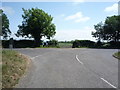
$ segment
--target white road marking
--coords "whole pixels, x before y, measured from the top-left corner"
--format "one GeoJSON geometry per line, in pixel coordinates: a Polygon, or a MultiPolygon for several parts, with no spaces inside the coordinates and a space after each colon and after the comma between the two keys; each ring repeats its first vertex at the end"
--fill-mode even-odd
{"type": "Polygon", "coordinates": [[[116,87],[103,78],[101,78],[102,80],[114,88],[118,88],[116,87]]]}
{"type": "Polygon", "coordinates": [[[82,62],[78,59],[78,55],[76,55],[76,59],[80,62],[79,63],[83,64],[83,62],[82,62]]]}
{"type": "Polygon", "coordinates": [[[34,59],[42,55],[38,55],[38,56],[33,57],[30,59],[34,59]]]}

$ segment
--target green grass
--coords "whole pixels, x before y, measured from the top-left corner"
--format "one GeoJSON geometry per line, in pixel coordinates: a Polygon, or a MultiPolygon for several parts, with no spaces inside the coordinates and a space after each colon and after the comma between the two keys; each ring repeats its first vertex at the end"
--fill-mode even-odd
{"type": "Polygon", "coordinates": [[[26,70],[27,61],[25,57],[22,56],[24,55],[21,55],[15,51],[9,50],[3,50],[2,53],[2,88],[13,88],[18,82],[20,78],[24,73],[26,70]]]}
{"type": "Polygon", "coordinates": [[[59,43],[59,47],[62,48],[72,48],[72,43],[59,43]]]}
{"type": "Polygon", "coordinates": [[[0,89],[2,89],[2,64],[0,64],[0,89]]]}
{"type": "Polygon", "coordinates": [[[116,52],[113,56],[119,59],[120,61],[120,51],[118,52],[116,52]]]}

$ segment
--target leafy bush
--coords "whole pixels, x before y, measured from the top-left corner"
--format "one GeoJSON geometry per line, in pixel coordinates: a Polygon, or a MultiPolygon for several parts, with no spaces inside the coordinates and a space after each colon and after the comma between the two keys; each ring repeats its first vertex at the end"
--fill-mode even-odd
{"type": "MultiPolygon", "coordinates": [[[[34,47],[34,40],[14,40],[13,43],[13,47],[16,48],[21,48],[34,47]]],[[[9,48],[9,42],[11,41],[7,40],[2,40],[2,47],[5,48],[9,48]]]]}
{"type": "Polygon", "coordinates": [[[79,40],[75,40],[73,43],[72,49],[73,48],[77,48],[81,45],[80,44],[79,40]]]}
{"type": "Polygon", "coordinates": [[[120,49],[120,42],[117,42],[112,41],[105,43],[100,47],[102,48],[115,49],[120,49]]]}
{"type": "Polygon", "coordinates": [[[111,48],[115,48],[120,49],[120,42],[118,42],[110,41],[109,43],[111,48]]]}
{"type": "Polygon", "coordinates": [[[95,42],[88,40],[75,40],[73,43],[73,44],[72,48],[85,47],[94,47],[95,46],[95,42]]]}
{"type": "Polygon", "coordinates": [[[48,46],[54,46],[52,47],[57,46],[58,46],[58,41],[54,39],[53,39],[49,41],[48,42],[48,46]]]}

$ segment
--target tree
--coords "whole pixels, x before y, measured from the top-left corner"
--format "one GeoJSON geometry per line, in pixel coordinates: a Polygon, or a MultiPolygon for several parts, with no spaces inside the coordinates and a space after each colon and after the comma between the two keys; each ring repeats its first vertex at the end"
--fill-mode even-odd
{"type": "Polygon", "coordinates": [[[100,42],[103,37],[103,23],[101,22],[96,25],[94,25],[94,27],[96,31],[97,32],[92,32],[93,37],[98,38],[96,39],[100,42]]]}
{"type": "Polygon", "coordinates": [[[9,28],[9,21],[5,13],[4,14],[2,9],[0,9],[0,19],[2,20],[2,32],[0,32],[1,33],[2,33],[3,38],[6,39],[8,38],[6,37],[10,37],[8,36],[12,33],[11,32],[9,28]],[[3,19],[1,19],[1,18],[2,18],[3,19]]]}
{"type": "Polygon", "coordinates": [[[58,46],[58,41],[54,39],[53,39],[49,41],[48,42],[49,47],[50,46],[55,46],[53,47],[58,46]]]}
{"type": "Polygon", "coordinates": [[[98,40],[99,42],[102,38],[102,40],[106,40],[111,41],[118,42],[120,38],[120,15],[117,16],[113,15],[115,16],[107,17],[106,19],[104,23],[105,24],[99,23],[96,25],[94,25],[94,27],[96,31],[97,32],[92,32],[93,37],[98,38],[98,40]]]}
{"type": "Polygon", "coordinates": [[[40,46],[42,37],[44,36],[45,37],[46,35],[47,39],[49,39],[54,36],[56,32],[55,31],[56,27],[55,26],[52,22],[53,18],[50,14],[49,16],[47,12],[46,14],[43,10],[36,8],[34,8],[26,10],[23,8],[23,10],[24,14],[22,15],[23,21],[22,20],[22,25],[17,26],[19,27],[19,31],[18,29],[16,36],[20,37],[19,36],[25,37],[34,38],[35,42],[35,46],[38,47],[40,46]]]}
{"type": "Polygon", "coordinates": [[[81,40],[75,40],[73,43],[72,48],[78,48],[80,46],[80,42],[79,41],[81,40]]]}
{"type": "Polygon", "coordinates": [[[105,37],[104,35],[104,40],[111,40],[115,42],[118,42],[120,38],[120,15],[116,16],[115,15],[111,17],[107,17],[105,21],[104,27],[104,31],[105,37]]]}

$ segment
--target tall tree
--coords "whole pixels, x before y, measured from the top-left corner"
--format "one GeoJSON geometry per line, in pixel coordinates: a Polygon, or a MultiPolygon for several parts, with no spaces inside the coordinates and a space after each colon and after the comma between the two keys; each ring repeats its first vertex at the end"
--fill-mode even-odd
{"type": "Polygon", "coordinates": [[[0,9],[0,18],[2,18],[2,32],[1,32],[4,39],[7,39],[7,36],[8,38],[11,33],[10,29],[9,28],[9,21],[5,13],[4,14],[2,9],[0,9]]]}
{"type": "Polygon", "coordinates": [[[34,38],[35,42],[35,46],[37,47],[40,46],[42,37],[44,36],[45,38],[45,36],[49,39],[54,36],[56,32],[55,31],[56,27],[55,26],[52,22],[53,18],[50,14],[49,16],[47,12],[46,14],[43,10],[36,8],[34,8],[26,10],[23,8],[23,10],[24,14],[22,15],[23,21],[22,20],[22,25],[17,26],[19,27],[19,31],[18,29],[16,36],[20,37],[19,36],[25,37],[24,36],[31,38],[34,38]]]}
{"type": "Polygon", "coordinates": [[[104,30],[103,32],[103,23],[101,22],[96,25],[94,25],[94,30],[95,28],[96,32],[92,32],[93,37],[97,38],[98,42],[99,40],[100,42],[103,37],[104,32],[103,34],[104,30]]]}
{"type": "Polygon", "coordinates": [[[120,15],[117,16],[113,15],[115,16],[108,17],[106,18],[104,26],[104,33],[105,35],[104,40],[111,40],[116,42],[119,41],[120,37],[120,15]]]}
{"type": "Polygon", "coordinates": [[[106,40],[111,41],[118,42],[120,38],[120,15],[117,16],[113,15],[115,16],[107,17],[106,19],[104,23],[105,24],[99,23],[96,25],[94,25],[94,27],[96,31],[97,32],[92,32],[93,37],[98,38],[98,40],[103,39],[101,40],[106,40]]]}

